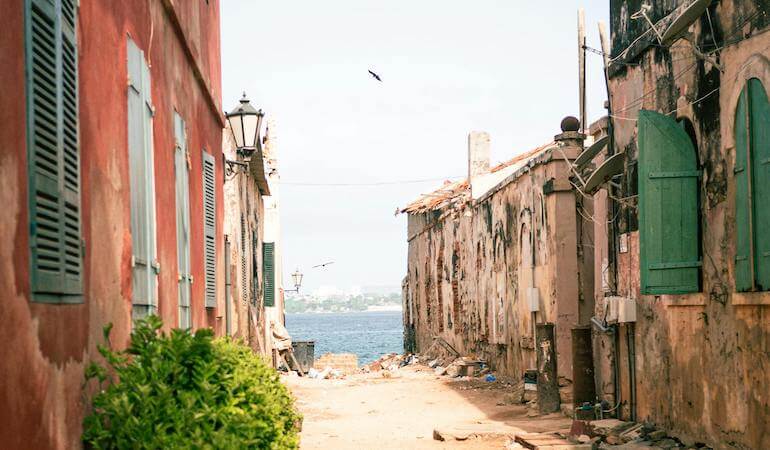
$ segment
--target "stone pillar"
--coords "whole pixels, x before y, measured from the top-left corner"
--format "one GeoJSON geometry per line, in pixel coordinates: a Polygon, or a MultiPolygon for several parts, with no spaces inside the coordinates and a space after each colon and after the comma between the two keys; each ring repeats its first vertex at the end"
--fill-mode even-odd
{"type": "Polygon", "coordinates": [[[557,373],[557,363],[554,333],[554,324],[537,324],[536,329],[537,377],[538,401],[538,406],[540,414],[545,414],[560,411],[560,396],[557,373]]]}

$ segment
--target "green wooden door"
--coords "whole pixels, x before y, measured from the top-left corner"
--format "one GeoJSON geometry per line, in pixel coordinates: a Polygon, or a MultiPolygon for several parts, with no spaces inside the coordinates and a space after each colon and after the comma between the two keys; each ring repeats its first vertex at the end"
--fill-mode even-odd
{"type": "Polygon", "coordinates": [[[736,244],[735,273],[736,291],[761,290],[770,290],[770,235],[767,231],[770,226],[770,106],[766,91],[758,79],[752,79],[747,82],[739,99],[735,120],[736,155],[734,170],[736,187],[736,244]]]}
{"type": "Polygon", "coordinates": [[[680,124],[665,115],[653,111],[641,110],[639,116],[638,126],[639,202],[639,213],[641,289],[643,294],[679,294],[699,291],[699,240],[698,181],[700,174],[697,165],[696,153],[691,140],[680,124]]]}

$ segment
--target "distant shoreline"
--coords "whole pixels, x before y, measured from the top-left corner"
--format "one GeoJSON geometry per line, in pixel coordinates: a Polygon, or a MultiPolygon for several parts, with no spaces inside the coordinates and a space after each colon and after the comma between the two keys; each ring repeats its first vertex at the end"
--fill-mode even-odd
{"type": "Polygon", "coordinates": [[[366,313],[391,312],[402,312],[403,308],[399,305],[395,305],[392,307],[387,306],[381,307],[377,307],[370,309],[359,311],[354,310],[338,311],[312,311],[290,312],[285,313],[287,314],[343,314],[366,313]]]}

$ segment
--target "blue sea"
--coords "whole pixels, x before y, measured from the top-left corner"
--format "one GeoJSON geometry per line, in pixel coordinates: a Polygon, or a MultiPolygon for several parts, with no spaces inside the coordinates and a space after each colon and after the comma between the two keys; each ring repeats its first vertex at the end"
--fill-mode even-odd
{"type": "Polygon", "coordinates": [[[398,311],[375,312],[326,313],[320,314],[306,313],[286,314],[286,327],[292,337],[292,341],[300,341],[311,340],[315,341],[315,359],[328,352],[335,353],[355,353],[358,357],[359,365],[368,363],[375,360],[384,354],[394,352],[403,353],[403,340],[402,313],[398,311]]]}

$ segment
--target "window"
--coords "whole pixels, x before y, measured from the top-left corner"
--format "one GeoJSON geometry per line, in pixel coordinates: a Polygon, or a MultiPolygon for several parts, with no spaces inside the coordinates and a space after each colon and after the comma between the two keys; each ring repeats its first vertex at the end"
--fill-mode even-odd
{"type": "Polygon", "coordinates": [[[766,92],[761,82],[753,77],[746,84],[739,98],[735,120],[735,144],[736,152],[734,169],[736,189],[736,236],[735,281],[737,291],[763,291],[770,290],[770,233],[766,232],[770,224],[770,130],[767,125],[770,121],[770,106],[766,92]]]}
{"type": "Polygon", "coordinates": [[[275,266],[274,243],[270,242],[265,242],[263,245],[263,260],[264,306],[269,307],[275,306],[275,266]]]}
{"type": "Polygon", "coordinates": [[[203,200],[204,222],[204,252],[205,274],[205,306],[208,308],[216,308],[216,209],[215,158],[204,150],[202,152],[203,176],[203,200]]]}
{"type": "Polygon", "coordinates": [[[186,138],[185,123],[181,116],[175,111],[173,115],[174,119],[175,145],[175,179],[176,201],[178,277],[178,288],[179,328],[186,329],[192,326],[190,309],[191,287],[193,280],[191,272],[190,239],[190,216],[188,155],[186,138]]]}
{"type": "Polygon", "coordinates": [[[154,167],[152,126],[153,114],[149,68],[144,58],[144,54],[130,38],[127,44],[127,57],[129,85],[128,90],[128,131],[130,206],[132,246],[132,317],[137,319],[157,312],[157,276],[160,268],[156,259],[156,246],[154,190],[154,167]]]}
{"type": "Polygon", "coordinates": [[[26,4],[25,31],[28,161],[31,264],[30,268],[32,300],[51,303],[78,303],[83,301],[83,261],[82,254],[78,115],[78,70],[76,29],[77,11],[74,0],[28,0],[26,4]]]}
{"type": "Polygon", "coordinates": [[[700,243],[698,235],[700,213],[698,199],[700,171],[697,162],[697,156],[691,139],[685,129],[685,125],[657,112],[643,110],[639,112],[638,129],[639,152],[638,157],[639,215],[641,287],[642,294],[680,294],[700,291],[700,243]]]}

